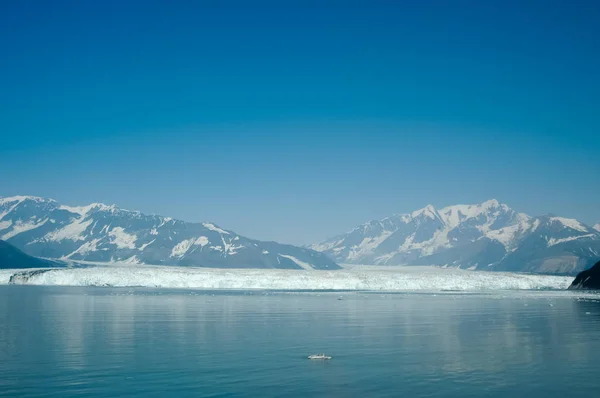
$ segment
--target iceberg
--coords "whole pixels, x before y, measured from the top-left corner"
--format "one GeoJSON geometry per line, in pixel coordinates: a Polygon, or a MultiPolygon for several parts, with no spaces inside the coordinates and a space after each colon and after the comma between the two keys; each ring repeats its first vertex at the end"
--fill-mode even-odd
{"type": "Polygon", "coordinates": [[[101,266],[61,268],[0,270],[0,284],[75,286],[149,287],[158,288],[182,288],[186,289],[283,290],[296,291],[347,290],[401,292],[406,291],[479,291],[502,290],[564,290],[572,283],[573,277],[495,272],[484,272],[426,267],[398,267],[392,271],[388,268],[369,267],[331,271],[315,271],[267,269],[224,269],[154,266],[114,266],[101,266]]]}

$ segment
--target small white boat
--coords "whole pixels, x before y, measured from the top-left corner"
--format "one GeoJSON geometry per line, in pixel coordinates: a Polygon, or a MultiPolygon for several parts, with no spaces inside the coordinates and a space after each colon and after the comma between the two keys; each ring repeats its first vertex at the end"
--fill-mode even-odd
{"type": "Polygon", "coordinates": [[[329,360],[333,358],[330,356],[328,356],[323,353],[319,354],[315,354],[308,356],[308,359],[315,360],[329,360]]]}

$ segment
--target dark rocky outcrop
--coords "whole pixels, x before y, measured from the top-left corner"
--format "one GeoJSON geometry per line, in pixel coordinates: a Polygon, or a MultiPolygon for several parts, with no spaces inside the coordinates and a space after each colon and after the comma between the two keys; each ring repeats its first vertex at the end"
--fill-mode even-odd
{"type": "Polygon", "coordinates": [[[577,275],[575,279],[570,286],[568,290],[581,290],[585,289],[590,290],[600,290],[600,261],[594,265],[594,266],[587,270],[583,271],[577,275]]]}
{"type": "Polygon", "coordinates": [[[30,256],[21,251],[7,242],[0,240],[0,269],[36,268],[40,268],[56,266],[54,262],[49,261],[30,256]]]}

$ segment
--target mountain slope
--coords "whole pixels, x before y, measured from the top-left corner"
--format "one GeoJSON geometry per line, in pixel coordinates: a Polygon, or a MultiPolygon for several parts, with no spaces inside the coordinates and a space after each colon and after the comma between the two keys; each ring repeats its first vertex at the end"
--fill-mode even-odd
{"type": "Polygon", "coordinates": [[[578,274],[568,289],[571,290],[581,290],[585,289],[592,290],[600,290],[600,261],[593,266],[593,267],[578,274]]]}
{"type": "Polygon", "coordinates": [[[241,268],[336,269],[340,267],[325,255],[309,249],[272,242],[265,242],[249,239],[210,223],[189,223],[167,217],[144,214],[98,203],[78,207],[64,206],[53,200],[27,196],[0,198],[0,237],[33,256],[97,262],[123,262],[133,264],[144,264],[241,268]]]}
{"type": "Polygon", "coordinates": [[[409,214],[395,215],[379,221],[370,221],[349,232],[310,247],[325,253],[340,263],[431,265],[451,266],[463,268],[554,273],[574,273],[583,269],[600,256],[600,232],[576,220],[553,216],[532,217],[515,211],[506,205],[490,199],[482,204],[449,206],[439,210],[430,205],[409,214]]]}
{"type": "Polygon", "coordinates": [[[40,259],[27,255],[12,245],[4,241],[0,240],[0,269],[29,268],[38,268],[49,267],[59,265],[49,261],[40,259]]]}

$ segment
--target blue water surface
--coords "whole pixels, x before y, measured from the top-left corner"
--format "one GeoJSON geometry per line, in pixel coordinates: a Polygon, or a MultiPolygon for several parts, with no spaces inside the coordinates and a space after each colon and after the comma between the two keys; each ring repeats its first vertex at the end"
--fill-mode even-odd
{"type": "Polygon", "coordinates": [[[600,297],[566,292],[506,292],[487,294],[442,293],[438,294],[295,293],[176,291],[177,290],[14,286],[0,286],[0,396],[15,397],[301,397],[312,396],[337,397],[595,397],[600,388],[600,297]],[[334,356],[331,361],[309,361],[307,355],[322,352],[334,356]]]}

